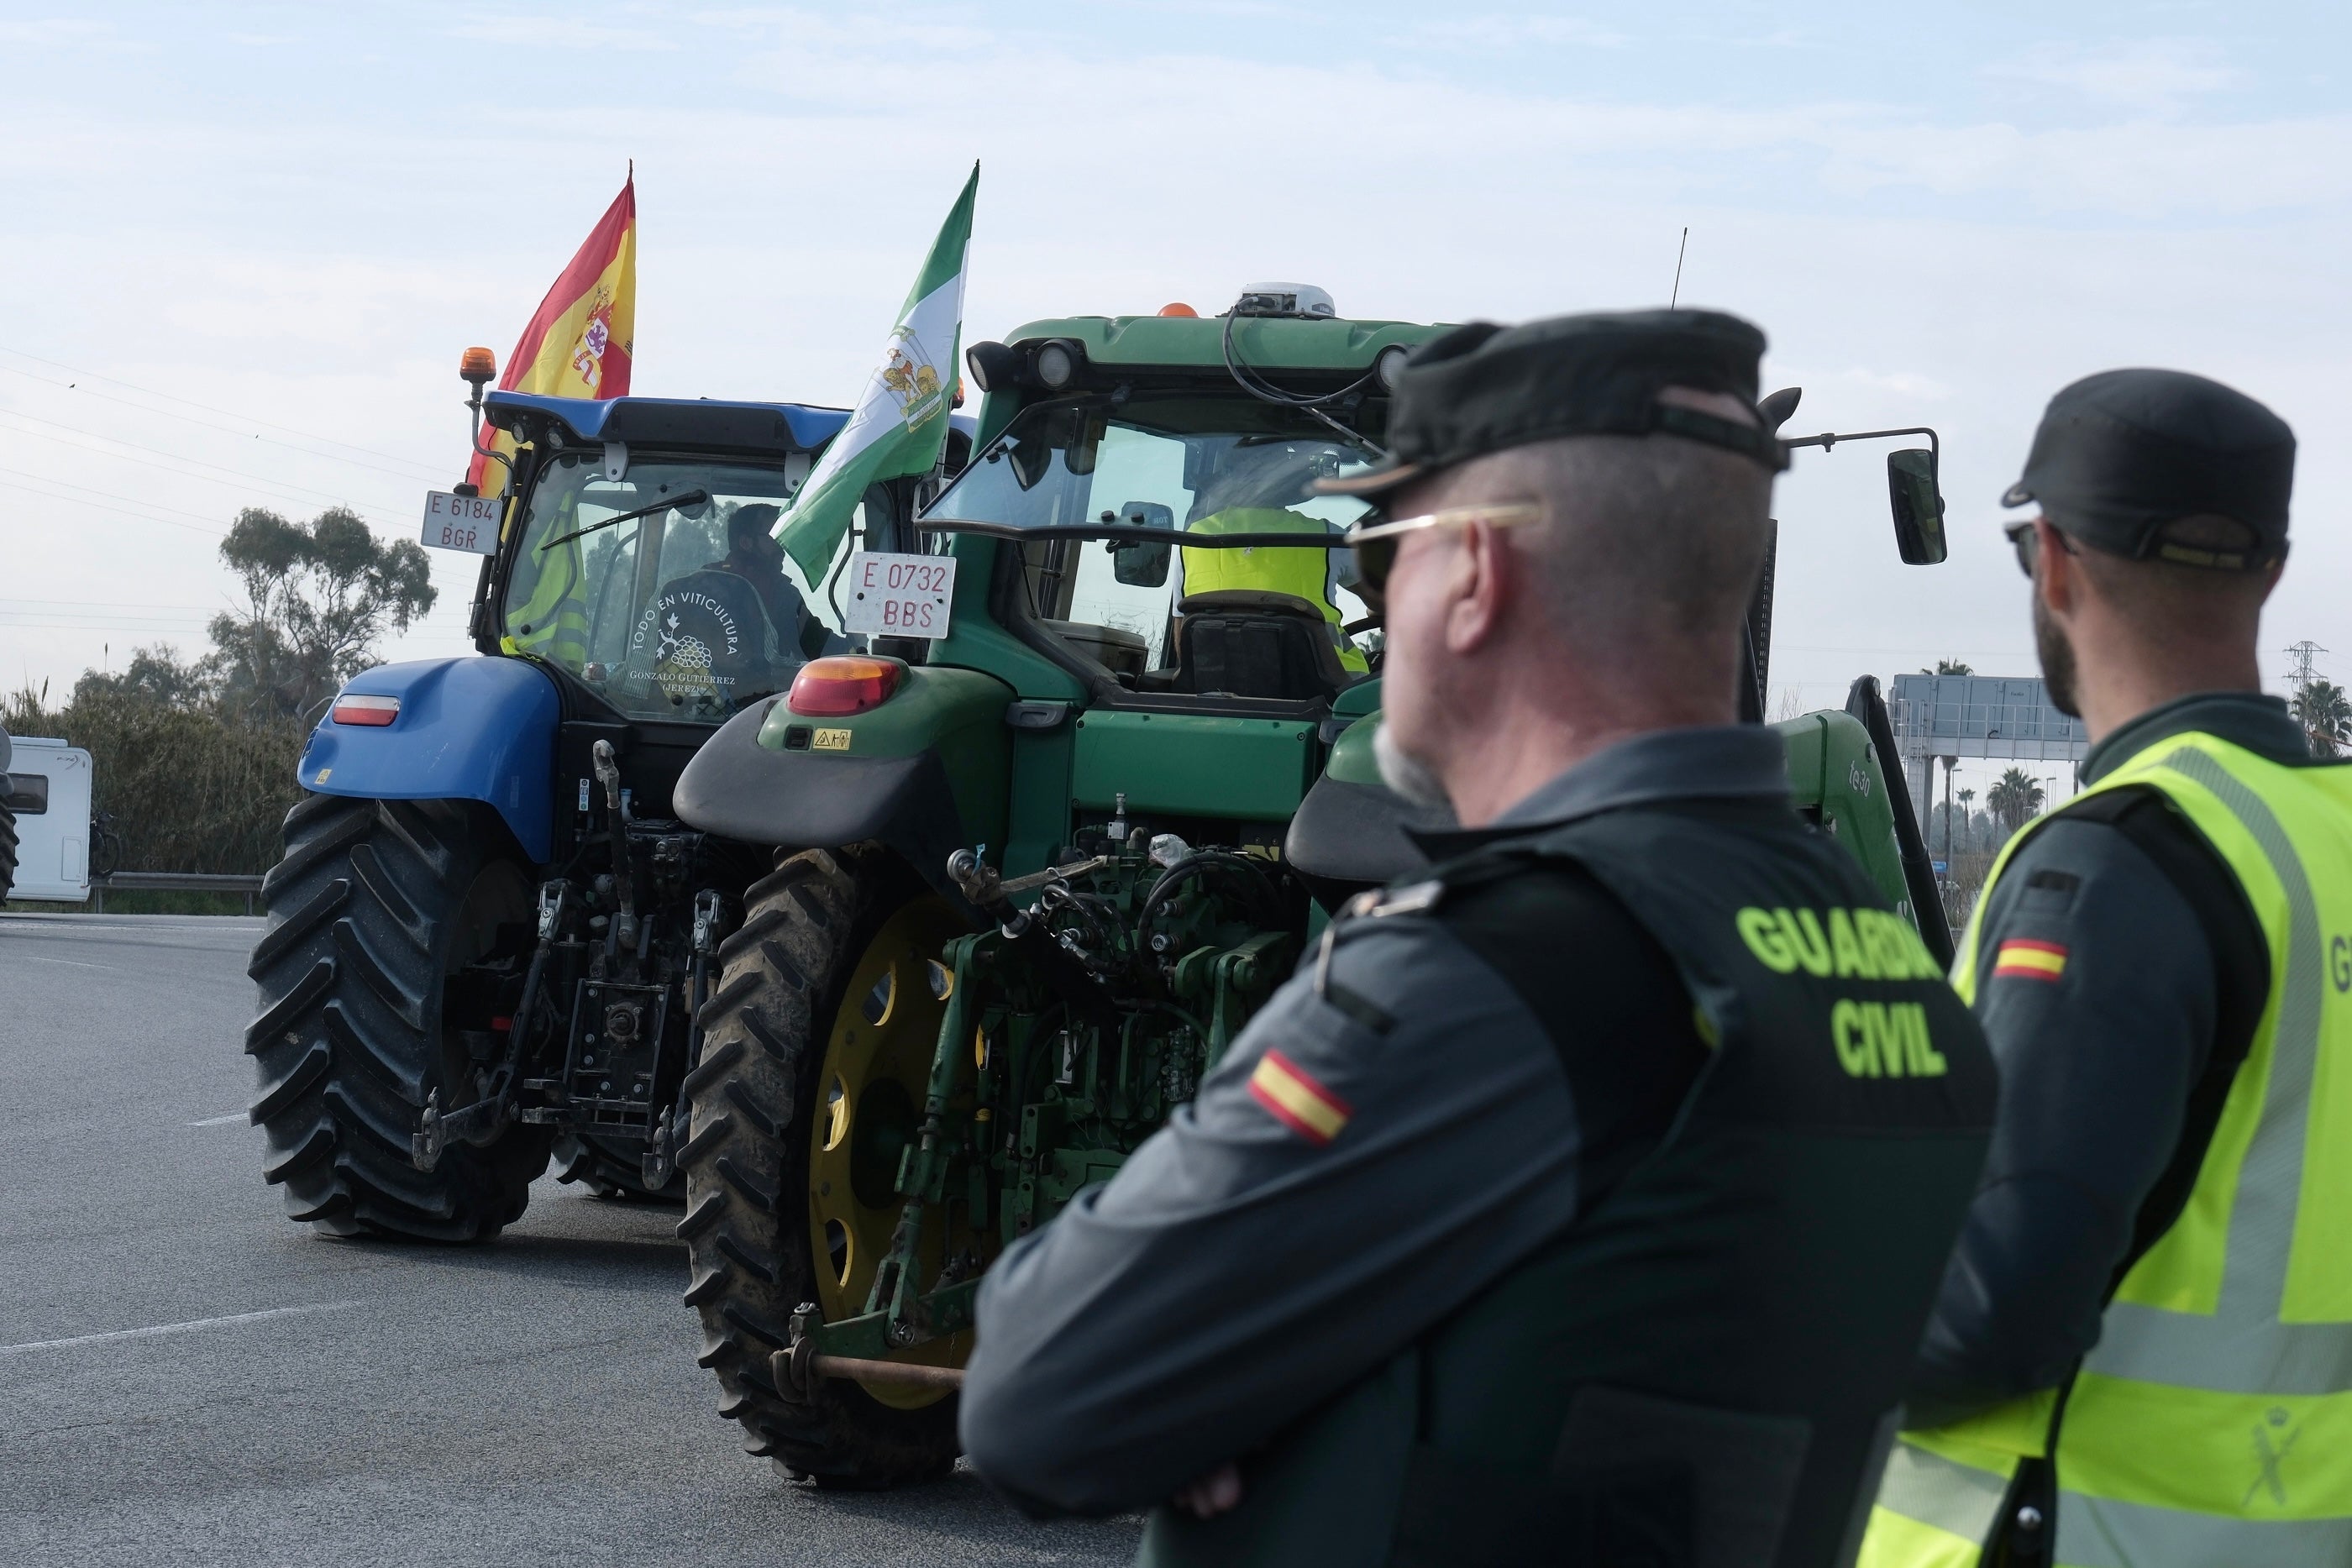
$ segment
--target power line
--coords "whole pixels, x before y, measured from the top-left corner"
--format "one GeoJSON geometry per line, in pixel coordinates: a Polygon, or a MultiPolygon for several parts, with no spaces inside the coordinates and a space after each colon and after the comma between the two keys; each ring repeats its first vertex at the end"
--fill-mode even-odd
{"type": "MultiPolygon", "coordinates": [[[[19,429],[16,433],[100,455],[176,473],[183,478],[219,485],[228,487],[249,486],[283,502],[298,505],[313,504],[304,497],[323,500],[358,511],[362,509],[343,496],[267,478],[111,436],[96,437],[137,451],[151,452],[172,461],[162,464],[38,431],[19,429]],[[230,477],[223,478],[186,471],[191,467],[214,469],[230,477]]],[[[11,410],[0,410],[0,428],[9,420],[26,420],[79,434],[91,434],[11,410]]]]}
{"type": "MultiPolygon", "coordinates": [[[[74,384],[37,376],[11,366],[0,365],[0,371],[48,385],[100,399],[134,411],[173,418],[203,428],[251,438],[296,454],[350,467],[365,468],[415,483],[416,476],[376,464],[364,462],[204,420],[168,410],[163,410],[97,392],[86,392],[74,384]]],[[[415,468],[425,468],[426,465],[415,464],[415,468]]]]}
{"type": "Polygon", "coordinates": [[[29,606],[37,609],[72,610],[77,609],[167,611],[209,613],[223,606],[215,606],[108,601],[79,601],[55,600],[0,600],[0,612],[5,612],[7,606],[29,606]]]}
{"type": "MultiPolygon", "coordinates": [[[[69,496],[0,479],[0,486],[61,500],[79,507],[93,507],[98,510],[113,512],[142,521],[199,533],[216,539],[226,537],[226,529],[200,527],[194,524],[184,522],[131,512],[122,507],[106,505],[104,501],[92,502],[77,496],[69,496]]],[[[102,497],[110,500],[127,500],[131,498],[115,497],[68,482],[51,479],[45,476],[26,474],[23,470],[0,469],[0,473],[18,474],[22,476],[40,480],[44,483],[63,486],[68,489],[83,490],[89,495],[102,497]]],[[[181,510],[163,506],[161,510],[181,510]]],[[[185,513],[187,517],[201,514],[185,513]]]]}
{"type": "MultiPolygon", "coordinates": [[[[325,444],[426,468],[434,466],[395,455],[314,434],[296,428],[285,426],[197,402],[34,354],[0,345],[0,353],[5,353],[68,371],[78,376],[101,381],[148,395],[257,425],[325,444]]],[[[29,372],[16,371],[11,367],[0,367],[11,370],[12,373],[29,376],[29,372]]],[[[67,383],[69,390],[83,390],[70,383],[67,383]]],[[[125,406],[137,407],[141,405],[126,402],[125,406]]],[[[93,392],[89,395],[105,396],[93,392]]],[[[152,410],[157,413],[169,413],[162,410],[152,410]]],[[[126,400],[109,399],[119,402],[126,400]]]]}

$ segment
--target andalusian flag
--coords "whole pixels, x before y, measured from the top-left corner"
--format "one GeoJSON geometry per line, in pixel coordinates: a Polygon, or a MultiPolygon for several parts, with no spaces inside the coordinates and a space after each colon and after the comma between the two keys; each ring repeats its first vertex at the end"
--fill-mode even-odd
{"type": "MultiPolygon", "coordinates": [[[[599,400],[625,396],[629,390],[633,349],[635,278],[636,222],[632,172],[624,188],[543,299],[509,358],[499,383],[500,390],[599,400]]],[[[509,476],[503,463],[488,476],[489,460],[477,453],[467,477],[486,494],[501,494],[509,476]]],[[[514,440],[503,432],[492,432],[492,446],[500,453],[512,454],[514,440]]]]}
{"type": "Polygon", "coordinates": [[[812,583],[819,580],[830,565],[867,486],[882,480],[929,472],[938,465],[945,445],[957,373],[963,287],[978,173],[976,163],[898,316],[878,366],[845,424],[802,487],[777,536],[812,583]]]}

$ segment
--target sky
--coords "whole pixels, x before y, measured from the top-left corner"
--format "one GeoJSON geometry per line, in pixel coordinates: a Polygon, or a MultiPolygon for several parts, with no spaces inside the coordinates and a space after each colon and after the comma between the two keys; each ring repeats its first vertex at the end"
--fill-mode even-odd
{"type": "MultiPolygon", "coordinates": [[[[678,5],[0,5],[0,686],[70,681],[154,640],[198,652],[206,618],[235,601],[216,540],[246,505],[299,517],[348,503],[388,537],[415,537],[425,492],[462,476],[466,434],[457,352],[483,342],[501,356],[635,162],[641,225],[635,392],[846,403],[862,385],[934,231],[975,158],[982,165],[964,341],[1057,314],[1145,312],[1179,298],[1211,313],[1261,278],[1319,283],[1354,318],[1497,320],[1664,303],[1686,226],[1680,299],[1751,317],[1771,336],[1765,384],[1805,389],[1789,434],[1929,424],[1940,434],[1953,552],[1940,568],[1902,566],[1887,523],[1881,445],[1803,453],[1780,484],[1775,700],[1835,706],[1852,678],[1962,658],[1984,674],[2036,673],[2000,506],[2048,396],[2077,375],[2132,363],[2199,370],[2263,398],[2302,434],[2294,555],[2265,623],[2265,674],[2283,690],[2290,643],[2317,643],[2321,673],[2352,677],[2344,365],[2352,361],[2352,126],[2344,10],[2306,4],[1486,5],[1138,1],[813,8],[678,5]]],[[[438,608],[385,650],[392,658],[462,653],[477,560],[441,555],[438,608]]]]}

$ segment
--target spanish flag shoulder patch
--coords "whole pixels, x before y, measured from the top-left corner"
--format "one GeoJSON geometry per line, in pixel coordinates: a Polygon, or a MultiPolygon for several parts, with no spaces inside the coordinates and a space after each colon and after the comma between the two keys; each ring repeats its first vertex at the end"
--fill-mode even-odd
{"type": "Polygon", "coordinates": [[[2060,979],[2066,967],[2069,950],[2065,946],[2040,940],[2012,939],[2002,942],[1997,952],[1993,977],[2021,977],[2054,982],[2060,979]]]}
{"type": "Polygon", "coordinates": [[[1251,1096],[1274,1118],[1316,1147],[1327,1146],[1345,1127],[1352,1114],[1351,1108],[1280,1051],[1269,1048],[1252,1074],[1247,1086],[1251,1096]]]}

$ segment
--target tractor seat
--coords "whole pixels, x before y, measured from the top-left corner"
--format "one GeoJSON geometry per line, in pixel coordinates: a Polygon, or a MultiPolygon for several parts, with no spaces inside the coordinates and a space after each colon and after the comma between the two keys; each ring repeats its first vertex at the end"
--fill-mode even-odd
{"type": "Polygon", "coordinates": [[[1317,605],[1299,596],[1256,590],[1224,590],[1187,596],[1178,604],[1178,692],[1298,701],[1330,697],[1356,679],[1341,663],[1328,622],[1317,605]]]}

